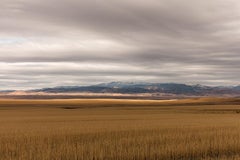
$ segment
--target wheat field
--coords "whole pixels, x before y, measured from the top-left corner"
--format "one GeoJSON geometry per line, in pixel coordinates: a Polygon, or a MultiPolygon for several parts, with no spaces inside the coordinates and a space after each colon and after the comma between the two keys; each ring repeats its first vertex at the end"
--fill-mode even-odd
{"type": "Polygon", "coordinates": [[[239,99],[209,99],[177,100],[169,101],[147,100],[113,100],[109,99],[73,100],[0,100],[0,160],[169,160],[235,160],[240,159],[240,110],[239,99]]]}

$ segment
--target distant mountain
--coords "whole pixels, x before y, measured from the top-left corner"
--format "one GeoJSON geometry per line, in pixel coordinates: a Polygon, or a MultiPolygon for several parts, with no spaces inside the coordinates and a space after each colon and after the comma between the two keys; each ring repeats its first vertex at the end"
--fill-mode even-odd
{"type": "Polygon", "coordinates": [[[0,90],[0,93],[8,93],[15,92],[15,90],[0,90]]]}
{"type": "Polygon", "coordinates": [[[146,83],[124,82],[112,82],[110,83],[104,83],[96,85],[86,86],[63,86],[52,88],[45,88],[36,90],[32,90],[32,91],[37,92],[58,93],[79,93],[83,92],[94,93],[111,93],[132,94],[149,93],[156,94],[154,93],[165,94],[186,95],[204,96],[205,95],[240,95],[240,86],[232,87],[214,87],[198,85],[176,84],[178,83],[146,83]]]}
{"type": "Polygon", "coordinates": [[[240,91],[240,85],[235,87],[232,89],[239,91],[240,91]]]}

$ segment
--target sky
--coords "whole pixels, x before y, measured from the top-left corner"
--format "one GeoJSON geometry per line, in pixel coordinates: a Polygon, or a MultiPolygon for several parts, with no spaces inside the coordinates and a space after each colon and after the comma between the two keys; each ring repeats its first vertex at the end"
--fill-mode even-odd
{"type": "Polygon", "coordinates": [[[87,85],[113,81],[142,82],[154,82],[163,83],[168,82],[209,85],[213,86],[224,85],[239,85],[240,75],[240,0],[138,0],[12,0],[0,0],[0,90],[13,89],[27,89],[60,86],[87,85]]]}

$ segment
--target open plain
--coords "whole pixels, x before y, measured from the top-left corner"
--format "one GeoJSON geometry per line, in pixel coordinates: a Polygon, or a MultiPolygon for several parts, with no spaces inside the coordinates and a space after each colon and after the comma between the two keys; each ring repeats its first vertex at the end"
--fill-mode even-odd
{"type": "Polygon", "coordinates": [[[215,160],[240,159],[240,99],[236,98],[197,98],[193,99],[173,100],[127,100],[101,99],[33,100],[22,100],[4,99],[0,100],[0,159],[3,160],[108,160],[166,160],[170,159],[177,160],[215,160]]]}

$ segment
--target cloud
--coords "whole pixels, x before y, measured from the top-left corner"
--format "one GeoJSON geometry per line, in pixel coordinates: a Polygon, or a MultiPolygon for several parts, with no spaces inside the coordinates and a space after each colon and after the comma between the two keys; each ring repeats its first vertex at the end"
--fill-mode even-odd
{"type": "Polygon", "coordinates": [[[225,1],[221,0],[200,1],[196,0],[151,0],[147,2],[142,0],[118,0],[114,1],[94,0],[85,1],[67,0],[43,0],[39,1],[25,0],[0,0],[0,64],[1,68],[0,75],[0,89],[17,88],[34,88],[61,85],[83,85],[117,80],[128,81],[145,81],[164,82],[197,83],[212,85],[238,85],[240,78],[239,74],[240,49],[239,45],[240,39],[240,3],[236,0],[225,1]]]}

